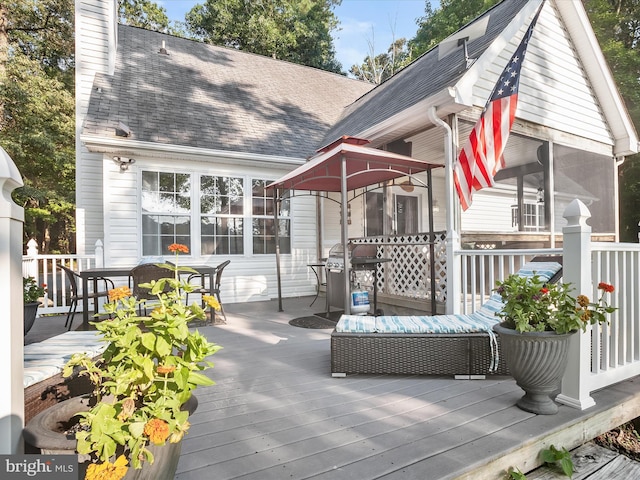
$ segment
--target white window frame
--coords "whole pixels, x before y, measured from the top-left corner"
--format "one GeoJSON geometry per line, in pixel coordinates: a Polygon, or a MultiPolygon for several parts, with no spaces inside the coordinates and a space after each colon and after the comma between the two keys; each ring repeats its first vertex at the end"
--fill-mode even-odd
{"type": "MultiPolygon", "coordinates": [[[[269,184],[272,180],[266,177],[255,177],[248,175],[237,175],[227,172],[205,172],[200,170],[186,169],[180,171],[152,166],[148,166],[139,171],[137,186],[140,195],[137,211],[137,219],[140,242],[139,253],[140,258],[151,258],[159,255],[144,255],[142,240],[144,236],[143,215],[147,215],[142,209],[142,181],[144,172],[159,174],[186,175],[190,177],[191,188],[190,197],[190,211],[182,216],[190,216],[190,231],[189,235],[190,245],[190,252],[188,256],[201,256],[206,257],[214,254],[202,254],[201,221],[202,216],[201,211],[201,177],[206,176],[210,177],[241,178],[242,182],[244,195],[243,204],[243,211],[241,215],[229,215],[233,217],[240,217],[243,222],[243,253],[228,253],[220,254],[225,256],[244,257],[269,255],[273,253],[253,253],[253,218],[269,218],[273,220],[273,216],[263,215],[264,216],[253,215],[253,199],[252,188],[254,180],[259,180],[269,184]]],[[[291,212],[291,199],[289,199],[289,216],[279,216],[279,220],[288,221],[289,229],[289,252],[280,252],[284,255],[290,255],[293,248],[293,222],[291,212]]],[[[169,252],[160,252],[159,256],[167,256],[169,252]]],[[[217,216],[206,214],[206,216],[217,216]]]]}

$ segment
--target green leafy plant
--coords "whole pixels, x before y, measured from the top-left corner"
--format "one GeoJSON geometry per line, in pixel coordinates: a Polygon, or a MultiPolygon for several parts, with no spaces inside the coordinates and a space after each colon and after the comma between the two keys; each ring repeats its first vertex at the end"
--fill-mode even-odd
{"type": "Polygon", "coordinates": [[[571,284],[566,283],[550,284],[545,283],[542,278],[537,275],[530,277],[512,275],[502,282],[498,281],[496,291],[502,298],[505,306],[496,314],[503,319],[509,328],[513,328],[520,332],[545,331],[553,331],[559,334],[564,334],[582,329],[584,331],[589,324],[603,323],[607,321],[607,314],[613,313],[617,309],[609,305],[604,298],[606,294],[614,291],[614,286],[601,282],[597,288],[603,292],[597,302],[591,302],[587,296],[581,294],[576,297],[571,295],[571,284]]]}
{"type": "Polygon", "coordinates": [[[512,480],[526,480],[526,475],[522,473],[519,469],[510,469],[508,473],[508,478],[512,480]]]}
{"type": "Polygon", "coordinates": [[[33,277],[29,276],[23,278],[23,299],[25,304],[37,302],[39,298],[44,297],[46,290],[46,285],[39,286],[33,277]]]}
{"type": "MultiPolygon", "coordinates": [[[[187,306],[183,301],[183,294],[193,291],[193,287],[186,281],[180,279],[180,272],[194,273],[193,269],[176,266],[179,252],[188,253],[187,246],[173,243],[169,248],[176,256],[176,265],[162,264],[168,271],[168,277],[140,286],[149,289],[157,298],[159,303],[147,317],[137,315],[140,301],[133,297],[128,287],[119,287],[109,292],[109,302],[104,307],[105,312],[111,314],[112,319],[93,323],[107,345],[103,355],[95,361],[84,355],[74,355],[65,367],[64,375],[69,376],[77,366],[83,375],[88,375],[94,386],[95,405],[89,411],[80,413],[80,429],[76,434],[78,453],[90,455],[92,461],[87,470],[86,479],[108,478],[114,480],[122,478],[127,470],[129,461],[134,468],[141,468],[143,461],[153,463],[153,456],[147,447],[151,444],[162,445],[180,441],[189,428],[188,412],[181,409],[196,387],[212,385],[213,381],[201,372],[214,365],[205,359],[220,349],[198,332],[189,330],[188,323],[195,319],[205,319],[205,311],[196,303],[187,306]]],[[[205,295],[205,301],[214,309],[221,308],[215,298],[205,295]]]]}
{"type": "Polygon", "coordinates": [[[567,477],[572,478],[574,471],[574,466],[570,452],[563,447],[560,451],[553,444],[549,448],[542,451],[541,456],[542,460],[547,464],[558,464],[567,477]]]}

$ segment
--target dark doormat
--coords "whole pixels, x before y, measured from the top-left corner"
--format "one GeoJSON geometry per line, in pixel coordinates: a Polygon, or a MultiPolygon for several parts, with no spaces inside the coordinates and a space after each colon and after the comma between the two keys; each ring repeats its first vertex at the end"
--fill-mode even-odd
{"type": "Polygon", "coordinates": [[[328,319],[313,315],[314,316],[309,316],[296,318],[289,321],[290,325],[297,327],[313,329],[331,329],[335,328],[336,322],[328,319]]]}
{"type": "Polygon", "coordinates": [[[337,322],[340,319],[341,315],[345,312],[342,310],[337,310],[339,311],[326,312],[314,313],[314,315],[319,317],[337,322]]]}

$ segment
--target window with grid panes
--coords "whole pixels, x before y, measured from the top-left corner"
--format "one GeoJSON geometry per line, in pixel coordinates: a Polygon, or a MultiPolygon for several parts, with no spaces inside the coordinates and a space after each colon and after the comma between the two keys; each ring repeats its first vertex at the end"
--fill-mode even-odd
{"type": "Polygon", "coordinates": [[[200,201],[201,253],[204,255],[244,254],[244,191],[243,178],[201,175],[200,180],[200,201]]]}
{"type": "MultiPolygon", "coordinates": [[[[276,239],[275,240],[276,228],[274,217],[274,205],[273,194],[271,191],[267,192],[265,188],[270,182],[266,180],[252,179],[252,228],[253,250],[253,254],[264,254],[275,253],[276,239]]],[[[290,243],[290,206],[289,199],[285,198],[280,202],[278,216],[278,233],[280,253],[287,254],[291,252],[290,243]]]]}
{"type": "Polygon", "coordinates": [[[142,171],[141,207],[142,211],[142,255],[147,256],[164,255],[169,245],[173,243],[181,243],[191,248],[190,234],[191,228],[191,176],[188,174],[142,171]]]}

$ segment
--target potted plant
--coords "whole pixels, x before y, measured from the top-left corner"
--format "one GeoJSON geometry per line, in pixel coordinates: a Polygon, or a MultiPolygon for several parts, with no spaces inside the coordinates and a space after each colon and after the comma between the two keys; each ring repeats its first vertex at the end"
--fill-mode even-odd
{"type": "Polygon", "coordinates": [[[502,298],[504,305],[501,311],[496,314],[503,319],[502,323],[493,326],[494,331],[500,335],[501,349],[510,372],[526,394],[516,403],[521,409],[538,414],[555,414],[559,409],[550,396],[558,391],[568,360],[568,347],[571,336],[580,330],[585,331],[588,325],[599,324],[607,321],[607,315],[615,311],[605,300],[605,295],[614,291],[614,286],[601,282],[597,288],[603,293],[595,303],[584,295],[572,296],[572,286],[568,283],[548,284],[543,279],[536,275],[528,277],[512,275],[502,282],[497,282],[496,290],[502,298]]]}
{"type": "MultiPolygon", "coordinates": [[[[72,444],[79,455],[90,460],[86,470],[86,479],[108,478],[114,480],[125,478],[173,479],[180,451],[180,441],[189,428],[189,412],[185,407],[196,387],[215,383],[201,372],[213,365],[206,359],[221,347],[210,342],[197,331],[190,331],[187,323],[196,319],[203,320],[206,312],[196,303],[187,306],[182,298],[194,288],[179,277],[181,272],[194,273],[193,269],[179,266],[175,264],[161,264],[172,273],[166,278],[141,285],[156,295],[158,303],[148,316],[138,316],[139,301],[132,296],[128,287],[118,287],[109,292],[109,301],[104,308],[112,319],[93,323],[106,343],[106,349],[99,359],[93,360],[85,355],[74,355],[63,370],[66,377],[75,371],[88,376],[95,388],[91,399],[69,399],[76,407],[67,407],[66,418],[76,414],[79,420],[72,444]]],[[[169,248],[178,257],[178,253],[188,253],[188,247],[173,243],[169,248]]],[[[216,310],[220,306],[215,298],[205,296],[204,301],[216,310]]],[[[33,423],[56,424],[59,420],[42,420],[36,416],[33,423]]],[[[24,438],[31,444],[32,435],[27,425],[24,438]]],[[[62,403],[54,407],[63,410],[62,403]]]]}
{"type": "Polygon", "coordinates": [[[34,278],[30,276],[26,277],[23,277],[23,293],[24,315],[24,335],[26,335],[33,325],[37,314],[37,308],[41,305],[40,298],[44,297],[46,290],[46,285],[39,286],[34,278]]]}

